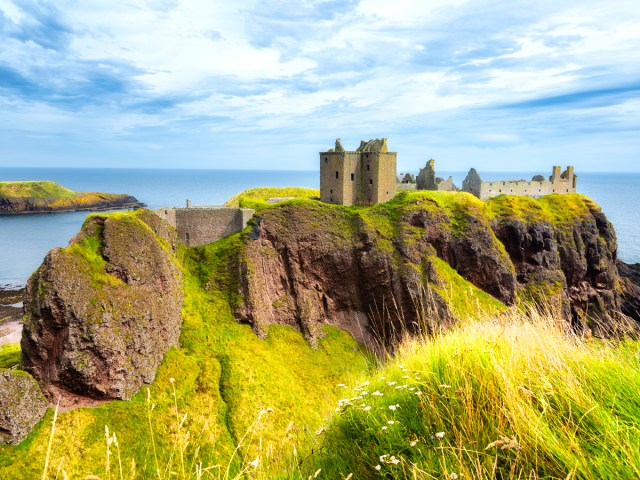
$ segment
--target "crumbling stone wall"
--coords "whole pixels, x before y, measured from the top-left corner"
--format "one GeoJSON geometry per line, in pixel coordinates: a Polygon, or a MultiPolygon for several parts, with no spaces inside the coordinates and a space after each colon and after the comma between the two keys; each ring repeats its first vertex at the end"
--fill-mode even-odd
{"type": "Polygon", "coordinates": [[[436,177],[435,172],[435,160],[431,159],[427,162],[425,167],[421,169],[416,179],[417,187],[418,190],[454,191],[459,190],[454,184],[451,176],[446,180],[440,177],[436,177]]]}
{"type": "Polygon", "coordinates": [[[471,193],[479,198],[483,200],[504,194],[528,196],[536,198],[546,195],[557,193],[576,193],[576,177],[572,166],[568,166],[564,172],[560,173],[561,168],[554,165],[552,174],[547,181],[539,175],[534,176],[532,181],[520,180],[513,180],[486,182],[481,179],[476,170],[472,168],[464,181],[462,190],[471,193]]]}
{"type": "Polygon", "coordinates": [[[156,210],[156,214],[165,220],[176,229],[179,242],[189,246],[199,246],[214,242],[224,237],[243,230],[256,211],[252,209],[223,207],[217,208],[164,208],[156,210]]]}

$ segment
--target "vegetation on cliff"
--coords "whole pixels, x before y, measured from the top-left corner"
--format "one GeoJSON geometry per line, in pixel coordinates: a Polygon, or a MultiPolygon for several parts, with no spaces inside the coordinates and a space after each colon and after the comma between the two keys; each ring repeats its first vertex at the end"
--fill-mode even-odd
{"type": "MultiPolygon", "coordinates": [[[[607,342],[571,334],[562,306],[602,300],[602,305],[615,305],[618,277],[609,277],[609,263],[615,259],[615,239],[597,207],[578,195],[543,201],[499,197],[483,203],[468,195],[442,192],[406,192],[387,203],[370,207],[342,207],[318,203],[312,191],[259,189],[235,196],[234,204],[258,209],[258,216],[246,230],[204,247],[179,247],[177,257],[184,275],[183,325],[179,346],[169,350],[152,385],[125,402],[118,401],[59,414],[49,456],[47,450],[53,412],[49,412],[23,444],[0,447],[0,478],[38,478],[48,464],[48,478],[96,476],[103,478],[379,478],[632,478],[638,475],[640,419],[640,343],[633,341],[607,342]],[[350,312],[387,321],[391,312],[397,326],[411,318],[431,332],[395,346],[394,355],[370,356],[345,332],[350,312]],[[556,320],[526,313],[528,301],[538,299],[528,288],[558,278],[556,320]],[[407,285],[418,295],[404,304],[379,301],[391,291],[398,299],[407,285]],[[237,321],[239,310],[276,313],[257,327],[254,316],[237,321]],[[564,297],[571,282],[587,282],[584,299],[564,297]],[[270,279],[252,292],[247,279],[270,279]],[[266,203],[273,198],[296,197],[278,204],[266,203]],[[304,339],[313,334],[315,349],[304,339]]],[[[69,254],[81,259],[92,282],[104,285],[105,257],[93,255],[104,246],[90,237],[69,254]]],[[[118,214],[126,221],[132,214],[118,214]]]]}
{"type": "Polygon", "coordinates": [[[22,181],[18,182],[0,182],[0,214],[32,213],[43,212],[55,212],[126,208],[137,208],[143,206],[134,197],[123,194],[88,192],[74,192],[52,181],[22,181]]]}
{"type": "Polygon", "coordinates": [[[640,478],[640,362],[640,345],[636,340],[611,343],[577,337],[564,322],[560,324],[550,316],[529,312],[465,322],[429,338],[408,340],[374,375],[363,377],[345,387],[343,398],[337,405],[338,410],[323,434],[323,444],[312,456],[304,475],[320,470],[324,478],[390,478],[403,479],[422,478],[473,479],[576,478],[591,479],[640,478]]]}

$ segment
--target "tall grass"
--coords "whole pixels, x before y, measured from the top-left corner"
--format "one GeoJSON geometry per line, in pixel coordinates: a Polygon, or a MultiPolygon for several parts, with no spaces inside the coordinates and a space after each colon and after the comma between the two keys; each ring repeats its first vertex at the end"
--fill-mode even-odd
{"type": "Polygon", "coordinates": [[[351,473],[356,478],[478,478],[563,478],[640,478],[640,348],[637,342],[629,340],[613,343],[575,336],[550,315],[532,311],[524,314],[514,311],[496,317],[466,322],[448,331],[418,340],[406,340],[396,351],[396,355],[375,375],[344,390],[344,398],[338,402],[335,416],[326,427],[321,445],[306,464],[306,475],[321,469],[324,478],[343,478],[351,473]]]}

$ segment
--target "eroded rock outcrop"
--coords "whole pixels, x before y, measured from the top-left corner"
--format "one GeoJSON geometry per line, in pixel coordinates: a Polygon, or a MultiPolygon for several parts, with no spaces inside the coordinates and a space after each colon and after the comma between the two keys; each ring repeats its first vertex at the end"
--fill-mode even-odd
{"type": "Polygon", "coordinates": [[[49,397],[104,399],[128,399],[144,384],[151,382],[168,348],[177,344],[180,332],[183,291],[182,273],[175,256],[176,241],[175,232],[166,223],[149,211],[138,211],[134,213],[89,217],[81,231],[65,249],[58,248],[49,252],[41,266],[28,281],[25,299],[25,322],[21,344],[23,355],[23,367],[38,380],[49,397]]]}
{"type": "MultiPolygon", "coordinates": [[[[616,266],[617,245],[614,230],[596,203],[580,195],[556,195],[537,200],[524,197],[502,197],[482,202],[466,194],[401,194],[390,203],[364,210],[335,208],[315,203],[285,205],[262,212],[251,235],[247,238],[240,265],[240,287],[243,300],[237,310],[238,318],[251,324],[262,335],[269,324],[282,323],[299,328],[313,343],[324,323],[331,323],[349,331],[360,340],[370,344],[370,333],[379,334],[378,316],[384,326],[384,338],[394,340],[397,332],[417,331],[424,322],[419,318],[425,291],[430,299],[429,312],[445,322],[452,314],[440,292],[446,287],[433,259],[441,259],[467,281],[507,305],[528,301],[550,305],[578,329],[589,329],[602,336],[626,322],[622,310],[621,283],[616,266]]],[[[639,321],[637,313],[627,309],[626,313],[639,321]]]]}
{"type": "Polygon", "coordinates": [[[0,369],[0,444],[17,444],[23,441],[35,425],[45,415],[47,408],[47,401],[34,378],[25,372],[12,370],[0,369]]]}

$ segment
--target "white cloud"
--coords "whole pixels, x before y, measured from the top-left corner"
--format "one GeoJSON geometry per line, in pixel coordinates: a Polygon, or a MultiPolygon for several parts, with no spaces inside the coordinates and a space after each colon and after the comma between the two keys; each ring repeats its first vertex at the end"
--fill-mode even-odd
{"type": "Polygon", "coordinates": [[[583,118],[623,133],[637,123],[629,93],[616,88],[636,82],[640,74],[640,13],[634,0],[539,2],[461,0],[411,1],[362,0],[351,8],[322,0],[297,3],[249,1],[230,2],[204,0],[56,1],[60,23],[68,30],[56,50],[29,40],[33,4],[0,0],[0,9],[10,24],[0,45],[0,68],[5,68],[9,87],[0,89],[0,109],[4,123],[31,133],[57,132],[72,139],[86,129],[105,142],[124,137],[158,145],[176,133],[194,135],[229,134],[258,136],[266,132],[287,138],[308,130],[309,138],[322,138],[330,132],[382,132],[410,138],[428,134],[432,144],[451,145],[463,141],[480,144],[521,144],[523,148],[552,136],[582,135],[583,118]],[[602,99],[579,107],[561,99],[544,111],[544,99],[577,93],[602,99]],[[502,111],[504,105],[540,100],[535,110],[502,111]]]}

